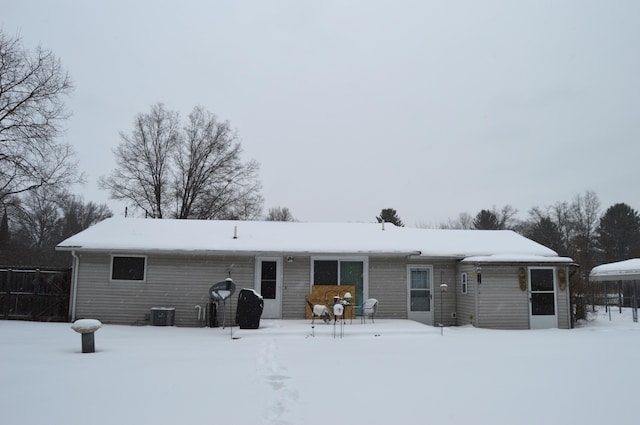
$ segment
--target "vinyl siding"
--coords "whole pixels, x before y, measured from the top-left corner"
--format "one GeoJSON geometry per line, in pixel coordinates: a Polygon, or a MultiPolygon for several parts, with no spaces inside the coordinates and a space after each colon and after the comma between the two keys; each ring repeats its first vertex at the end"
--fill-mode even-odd
{"type": "Polygon", "coordinates": [[[558,284],[557,291],[557,297],[556,295],[557,303],[558,325],[559,329],[570,329],[571,327],[570,305],[569,288],[569,270],[565,266],[565,274],[567,283],[565,289],[561,290],[558,284]]]}
{"type": "Polygon", "coordinates": [[[304,319],[306,305],[305,300],[305,296],[310,294],[310,257],[292,257],[293,261],[290,263],[285,260],[283,263],[283,285],[284,289],[283,298],[283,319],[304,319]]]}
{"type": "Polygon", "coordinates": [[[426,266],[433,266],[433,283],[431,304],[433,309],[433,319],[437,324],[441,321],[447,326],[457,325],[456,318],[452,317],[452,313],[456,311],[456,294],[454,290],[455,280],[455,262],[431,262],[427,260],[409,260],[403,257],[393,258],[382,258],[370,257],[369,262],[369,297],[379,299],[378,317],[384,318],[403,319],[408,318],[408,294],[407,265],[426,266]],[[446,292],[441,292],[440,286],[443,282],[449,286],[446,292]]]}
{"type": "Polygon", "coordinates": [[[457,312],[457,325],[475,325],[476,312],[475,307],[475,302],[477,290],[477,276],[474,265],[461,264],[458,269],[456,280],[457,312]],[[467,294],[462,294],[460,275],[462,273],[467,273],[467,294]]]}
{"type": "Polygon", "coordinates": [[[369,257],[369,278],[368,297],[378,299],[379,303],[376,317],[391,319],[407,319],[407,296],[406,259],[402,258],[387,258],[369,257]]]}
{"type": "MultiPolygon", "coordinates": [[[[234,279],[238,291],[242,288],[253,288],[255,283],[255,256],[206,256],[148,254],[146,282],[109,281],[111,256],[107,253],[101,254],[79,253],[76,318],[95,318],[107,323],[148,325],[151,307],[175,307],[175,324],[179,326],[205,326],[209,321],[198,321],[198,307],[208,310],[210,286],[230,276],[234,279]]],[[[528,291],[521,291],[518,282],[518,268],[523,265],[482,265],[482,285],[476,285],[475,265],[449,261],[431,261],[427,259],[408,259],[404,257],[373,257],[368,258],[368,285],[365,289],[365,296],[379,299],[378,317],[390,319],[406,319],[408,315],[407,265],[427,265],[433,268],[433,289],[432,293],[433,323],[449,326],[472,324],[481,328],[529,329],[529,308],[528,291]],[[460,272],[468,273],[468,294],[461,294],[460,272]],[[447,293],[439,291],[442,282],[448,285],[447,293]]],[[[310,256],[295,256],[292,262],[286,262],[286,255],[283,259],[283,288],[282,319],[305,319],[305,296],[310,293],[310,256]]],[[[558,327],[570,328],[569,285],[563,290],[557,289],[558,327]]],[[[227,323],[234,322],[237,296],[233,296],[227,303],[227,323]]],[[[221,322],[222,311],[217,314],[221,322]]]]}
{"type": "MultiPolygon", "coordinates": [[[[470,324],[484,328],[505,329],[530,329],[529,319],[530,315],[529,294],[528,290],[523,291],[519,289],[518,268],[528,266],[518,265],[482,266],[482,282],[478,287],[477,282],[476,265],[462,264],[459,268],[456,287],[456,291],[458,295],[458,325],[466,325],[470,324]],[[468,295],[462,295],[459,273],[466,272],[468,276],[468,295]],[[478,295],[478,310],[476,313],[476,295],[478,295]]],[[[571,326],[568,284],[563,292],[556,284],[556,297],[558,328],[567,329],[571,326]]],[[[567,276],[569,271],[565,269],[567,276]]]]}
{"type": "MultiPolygon", "coordinates": [[[[198,321],[196,304],[206,309],[209,302],[209,288],[215,283],[231,276],[239,289],[254,286],[254,257],[205,257],[154,255],[147,255],[146,282],[109,281],[111,258],[109,254],[80,254],[76,308],[76,318],[90,317],[98,319],[106,323],[129,324],[150,324],[148,319],[151,307],[175,307],[175,325],[180,326],[203,326],[198,321]]],[[[227,313],[227,319],[235,314],[234,296],[227,303],[232,307],[227,313]]]]}
{"type": "Polygon", "coordinates": [[[529,300],[528,291],[522,291],[519,286],[518,266],[498,266],[482,265],[482,277],[481,284],[477,285],[478,309],[477,326],[482,328],[505,329],[529,329],[529,300]]]}
{"type": "Polygon", "coordinates": [[[457,323],[457,313],[456,309],[457,295],[455,288],[457,279],[456,266],[454,262],[436,263],[433,264],[434,268],[434,300],[433,304],[434,308],[434,324],[436,325],[441,323],[446,326],[455,326],[457,323]],[[444,293],[441,289],[442,284],[447,284],[447,289],[444,293]],[[456,317],[452,317],[452,313],[456,313],[456,317]]]}

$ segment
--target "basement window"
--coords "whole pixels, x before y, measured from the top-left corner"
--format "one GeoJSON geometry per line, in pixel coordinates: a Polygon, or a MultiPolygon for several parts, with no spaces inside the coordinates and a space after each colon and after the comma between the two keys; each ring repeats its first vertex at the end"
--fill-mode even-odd
{"type": "Polygon", "coordinates": [[[111,280],[126,281],[136,281],[141,282],[145,281],[146,267],[146,256],[112,256],[111,261],[111,280]]]}

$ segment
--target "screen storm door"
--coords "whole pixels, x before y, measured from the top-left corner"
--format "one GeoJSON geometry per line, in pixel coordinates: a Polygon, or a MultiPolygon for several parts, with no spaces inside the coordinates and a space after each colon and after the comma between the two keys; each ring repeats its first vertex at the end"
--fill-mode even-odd
{"type": "Polygon", "coordinates": [[[258,257],[256,260],[255,281],[255,290],[262,295],[264,304],[263,312],[261,317],[265,318],[278,319],[282,318],[282,261],[281,257],[258,257]]]}
{"type": "Polygon", "coordinates": [[[422,323],[433,324],[433,307],[432,268],[429,266],[408,266],[407,271],[408,303],[408,319],[417,321],[422,323]]]}
{"type": "Polygon", "coordinates": [[[530,316],[530,329],[536,329],[557,328],[557,321],[556,288],[554,268],[546,268],[529,268],[529,274],[530,316]]]}

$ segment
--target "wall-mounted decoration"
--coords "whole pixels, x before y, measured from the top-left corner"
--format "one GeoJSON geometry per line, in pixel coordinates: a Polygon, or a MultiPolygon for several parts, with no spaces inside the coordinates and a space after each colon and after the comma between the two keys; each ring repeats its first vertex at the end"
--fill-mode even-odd
{"type": "Polygon", "coordinates": [[[565,291],[567,283],[566,270],[563,268],[558,268],[557,270],[558,286],[561,291],[565,291]]]}
{"type": "Polygon", "coordinates": [[[524,267],[520,267],[518,271],[518,274],[519,286],[522,291],[526,291],[527,289],[527,281],[526,270],[524,267]]]}

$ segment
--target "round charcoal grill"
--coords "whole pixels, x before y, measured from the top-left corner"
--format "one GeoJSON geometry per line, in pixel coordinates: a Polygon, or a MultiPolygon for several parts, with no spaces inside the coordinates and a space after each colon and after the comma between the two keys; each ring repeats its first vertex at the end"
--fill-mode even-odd
{"type": "Polygon", "coordinates": [[[236,285],[230,277],[225,280],[217,283],[210,287],[210,297],[212,301],[217,302],[222,302],[223,306],[223,330],[226,322],[226,300],[230,298],[236,290],[236,285]]]}

